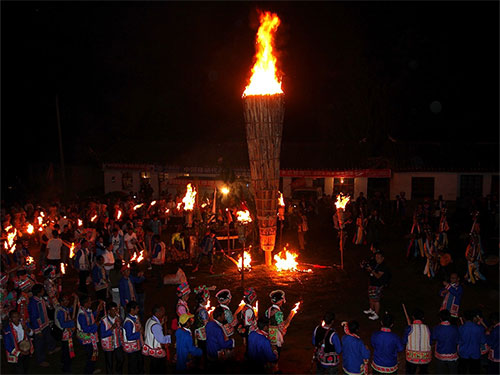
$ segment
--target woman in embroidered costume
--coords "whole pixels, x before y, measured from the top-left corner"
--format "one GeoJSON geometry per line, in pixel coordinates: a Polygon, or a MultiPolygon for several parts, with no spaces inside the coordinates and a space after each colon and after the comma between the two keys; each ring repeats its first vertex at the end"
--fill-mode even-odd
{"type": "Polygon", "coordinates": [[[342,345],[342,364],[344,372],[348,375],[361,375],[368,374],[368,365],[370,357],[370,352],[359,336],[357,335],[359,328],[359,323],[355,320],[347,322],[342,322],[342,327],[343,325],[345,335],[343,336],[341,341],[342,345]]]}
{"type": "Polygon", "coordinates": [[[431,340],[431,334],[428,326],[423,323],[424,313],[419,309],[415,309],[412,314],[413,321],[405,330],[403,337],[403,342],[406,346],[406,374],[415,374],[418,367],[420,375],[428,373],[428,365],[431,361],[432,357],[431,340]]]}

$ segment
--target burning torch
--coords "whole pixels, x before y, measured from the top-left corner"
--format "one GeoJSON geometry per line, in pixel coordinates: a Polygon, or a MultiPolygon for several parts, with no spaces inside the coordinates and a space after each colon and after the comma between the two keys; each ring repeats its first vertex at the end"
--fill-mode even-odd
{"type": "Polygon", "coordinates": [[[238,235],[240,243],[243,245],[241,257],[238,263],[242,266],[238,266],[238,268],[241,268],[241,277],[242,287],[244,284],[244,277],[245,267],[250,267],[251,258],[249,254],[245,251],[246,239],[246,235],[247,225],[252,222],[252,218],[251,218],[249,210],[243,210],[245,211],[239,210],[241,211],[237,211],[238,235]]]}
{"type": "Polygon", "coordinates": [[[267,12],[260,14],[260,26],[257,33],[257,47],[256,58],[249,84],[243,93],[244,115],[246,126],[246,134],[249,156],[252,185],[255,196],[260,238],[260,245],[265,254],[266,265],[271,266],[272,260],[271,253],[274,249],[276,236],[276,225],[277,195],[279,184],[279,174],[280,154],[284,113],[284,96],[280,81],[277,77],[276,57],[273,53],[273,45],[274,35],[280,23],[280,18],[275,14],[267,12]]]}
{"type": "Polygon", "coordinates": [[[335,204],[339,230],[340,232],[340,241],[341,263],[341,268],[343,271],[343,261],[344,241],[344,234],[345,222],[344,218],[345,208],[350,199],[350,196],[344,196],[341,192],[337,197],[335,204]]]}

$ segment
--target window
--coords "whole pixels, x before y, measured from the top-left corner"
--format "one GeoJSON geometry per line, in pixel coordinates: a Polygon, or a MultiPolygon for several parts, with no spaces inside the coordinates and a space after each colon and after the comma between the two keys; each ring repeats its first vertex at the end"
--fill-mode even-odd
{"type": "Polygon", "coordinates": [[[132,189],[133,185],[133,177],[131,173],[129,172],[123,172],[122,175],[122,190],[128,190],[132,189]]]}
{"type": "Polygon", "coordinates": [[[337,195],[342,192],[344,196],[345,195],[349,195],[354,198],[354,178],[334,178],[334,187],[333,192],[334,196],[338,196],[337,195]]]}
{"type": "Polygon", "coordinates": [[[482,197],[483,193],[483,175],[460,175],[460,197],[464,198],[469,197],[482,197]]]}
{"type": "Polygon", "coordinates": [[[426,198],[434,199],[434,177],[412,177],[412,200],[422,200],[426,198]]]}

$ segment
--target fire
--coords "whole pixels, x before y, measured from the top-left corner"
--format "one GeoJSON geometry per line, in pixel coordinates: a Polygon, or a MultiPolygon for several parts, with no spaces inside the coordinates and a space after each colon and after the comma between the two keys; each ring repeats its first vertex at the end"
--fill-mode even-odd
{"type": "Polygon", "coordinates": [[[179,202],[176,207],[178,211],[179,209],[180,211],[182,204],[182,202],[179,202]]]}
{"type": "Polygon", "coordinates": [[[138,256],[136,251],[130,260],[130,262],[137,261],[135,262],[140,263],[144,258],[144,250],[141,250],[138,256]]]}
{"type": "Polygon", "coordinates": [[[65,268],[65,264],[63,263],[61,263],[61,270],[62,274],[65,274],[66,272],[65,268]]]}
{"type": "Polygon", "coordinates": [[[40,214],[41,217],[45,217],[45,215],[43,211],[41,211],[40,214]]]}
{"type": "Polygon", "coordinates": [[[130,262],[138,260],[137,259],[137,252],[134,252],[134,253],[131,259],[130,258],[130,262]]]}
{"type": "Polygon", "coordinates": [[[93,222],[97,219],[97,214],[93,216],[90,221],[93,222]]]}
{"type": "Polygon", "coordinates": [[[350,200],[350,198],[347,194],[347,196],[344,196],[341,192],[338,196],[337,194],[337,199],[335,203],[336,208],[338,209],[340,208],[345,209],[345,208],[347,204],[350,200]]]}
{"type": "Polygon", "coordinates": [[[189,211],[193,210],[195,202],[195,197],[197,193],[195,188],[194,190],[190,182],[187,186],[187,190],[185,195],[182,201],[184,204],[184,209],[189,211]]]}
{"type": "Polygon", "coordinates": [[[252,70],[252,74],[249,84],[244,91],[243,96],[258,95],[271,95],[283,93],[281,86],[281,82],[277,79],[276,57],[273,53],[274,35],[280,24],[280,18],[274,13],[266,12],[260,14],[260,26],[257,33],[257,45],[256,60],[252,70]]]}
{"type": "Polygon", "coordinates": [[[243,224],[247,224],[253,221],[248,210],[244,210],[246,211],[237,211],[237,220],[243,224]]]}
{"type": "Polygon", "coordinates": [[[258,299],[255,304],[254,311],[256,318],[258,315],[258,299]]]}
{"type": "Polygon", "coordinates": [[[34,258],[31,256],[30,256],[26,257],[26,259],[25,264],[28,265],[33,264],[34,262],[34,258]]]}
{"type": "Polygon", "coordinates": [[[244,300],[241,300],[239,306],[238,304],[238,308],[241,308],[245,306],[246,304],[244,300]]]}
{"type": "Polygon", "coordinates": [[[133,207],[134,211],[143,206],[145,204],[143,203],[136,205],[133,207]]]}
{"type": "MultiPolygon", "coordinates": [[[[251,257],[249,253],[245,251],[243,255],[243,265],[245,269],[247,269],[251,268],[251,261],[252,261],[251,257]]],[[[238,266],[238,270],[241,271],[242,261],[241,255],[237,260],[238,266]]]]}
{"type": "MultiPolygon", "coordinates": [[[[9,233],[7,233],[7,241],[3,243],[6,250],[9,250],[10,253],[13,254],[16,248],[16,246],[14,242],[17,236],[17,230],[15,227],[14,230],[9,233]]],[[[12,226],[8,226],[8,227],[4,229],[8,232],[11,228],[12,230],[12,226]]]]}
{"type": "Polygon", "coordinates": [[[33,234],[34,232],[34,226],[32,224],[28,224],[27,229],[27,233],[29,234],[33,234]]]}
{"type": "Polygon", "coordinates": [[[282,252],[279,253],[274,256],[274,260],[276,261],[275,267],[276,266],[277,271],[293,271],[297,270],[298,262],[297,263],[296,259],[298,256],[298,254],[290,252],[285,248],[285,256],[283,259],[281,256],[282,252]]]}
{"type": "Polygon", "coordinates": [[[228,187],[225,186],[221,188],[221,192],[224,196],[225,195],[229,194],[230,190],[228,187]]]}
{"type": "Polygon", "coordinates": [[[83,225],[83,221],[80,219],[78,219],[78,227],[84,226],[83,225]]]}
{"type": "Polygon", "coordinates": [[[151,202],[150,206],[153,206],[157,203],[155,199],[154,201],[151,202]]]}
{"type": "Polygon", "coordinates": [[[300,305],[300,301],[298,302],[297,302],[292,310],[292,313],[295,314],[297,313],[300,305]]]}
{"type": "Polygon", "coordinates": [[[74,251],[75,247],[74,241],[71,245],[70,250],[69,257],[72,258],[75,256],[75,255],[74,251]]]}
{"type": "Polygon", "coordinates": [[[116,220],[119,220],[120,219],[122,215],[122,211],[120,210],[118,210],[116,218],[116,220]]]}
{"type": "Polygon", "coordinates": [[[279,198],[278,199],[278,205],[282,207],[286,206],[285,205],[283,194],[284,193],[279,192],[280,194],[279,198]]]}
{"type": "Polygon", "coordinates": [[[41,226],[43,221],[43,217],[42,216],[38,216],[37,219],[38,222],[38,226],[41,226]]]}

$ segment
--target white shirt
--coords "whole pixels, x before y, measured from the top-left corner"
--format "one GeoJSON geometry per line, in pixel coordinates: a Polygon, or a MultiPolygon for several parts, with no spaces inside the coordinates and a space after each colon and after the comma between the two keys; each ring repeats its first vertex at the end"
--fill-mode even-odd
{"type": "Polygon", "coordinates": [[[13,323],[12,322],[12,326],[15,330],[17,335],[17,341],[19,342],[23,340],[24,340],[24,330],[22,325],[20,322],[17,326],[13,323]]]}
{"type": "Polygon", "coordinates": [[[108,271],[114,268],[114,256],[112,252],[106,249],[104,253],[102,254],[104,259],[104,264],[109,263],[113,264],[109,266],[104,265],[104,269],[107,271],[108,271]]]}
{"type": "Polygon", "coordinates": [[[137,242],[137,238],[136,233],[132,233],[132,235],[131,236],[128,232],[124,237],[125,247],[130,250],[130,249],[134,249],[137,242]]]}
{"type": "Polygon", "coordinates": [[[111,241],[113,245],[113,250],[114,252],[118,251],[118,250],[120,246],[120,236],[119,234],[116,236],[113,235],[111,238],[111,241]]]}
{"type": "Polygon", "coordinates": [[[56,259],[61,259],[61,248],[63,244],[62,240],[59,238],[53,238],[48,241],[47,246],[47,259],[53,260],[56,259]]]}

